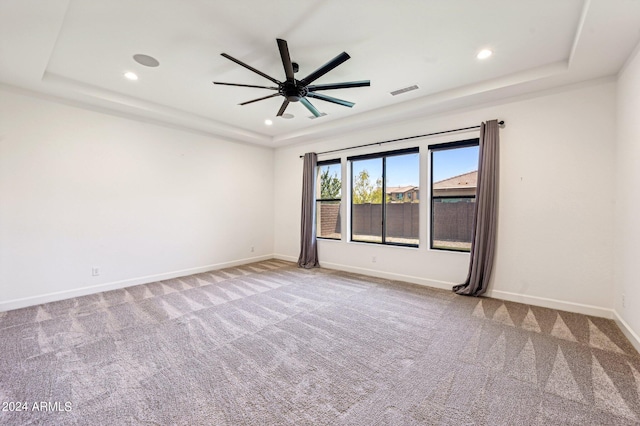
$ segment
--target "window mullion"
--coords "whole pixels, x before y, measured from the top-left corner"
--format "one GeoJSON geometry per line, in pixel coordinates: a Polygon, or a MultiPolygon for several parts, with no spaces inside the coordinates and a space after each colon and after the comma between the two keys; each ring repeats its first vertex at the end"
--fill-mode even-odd
{"type": "Polygon", "coordinates": [[[386,155],[382,159],[382,189],[381,200],[382,218],[381,228],[382,244],[386,244],[386,155]]]}

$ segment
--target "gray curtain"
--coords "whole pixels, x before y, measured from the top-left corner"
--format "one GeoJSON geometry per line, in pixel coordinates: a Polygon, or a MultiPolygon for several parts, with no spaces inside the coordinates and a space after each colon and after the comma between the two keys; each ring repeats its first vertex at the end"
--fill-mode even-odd
{"type": "Polygon", "coordinates": [[[464,283],[453,287],[453,291],[462,295],[479,296],[486,292],[494,260],[497,221],[498,195],[499,130],[498,121],[493,120],[482,124],[480,131],[478,175],[474,213],[470,262],[468,275],[464,283]]]}
{"type": "Polygon", "coordinates": [[[315,208],[315,175],[317,163],[317,155],[314,153],[306,153],[304,157],[302,195],[301,230],[301,238],[300,253],[297,264],[300,267],[308,269],[320,266],[318,261],[316,231],[315,208]]]}

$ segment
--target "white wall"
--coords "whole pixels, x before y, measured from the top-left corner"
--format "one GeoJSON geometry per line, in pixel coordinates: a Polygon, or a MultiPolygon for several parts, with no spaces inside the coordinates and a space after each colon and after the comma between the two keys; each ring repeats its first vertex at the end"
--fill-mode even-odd
{"type": "Polygon", "coordinates": [[[615,186],[617,190],[616,198],[615,261],[614,265],[615,297],[615,309],[619,317],[624,323],[622,329],[626,328],[634,334],[632,341],[640,342],[640,291],[640,283],[638,269],[640,257],[640,199],[638,195],[640,187],[640,53],[636,53],[619,77],[617,91],[617,140],[615,186]]]}
{"type": "MultiPolygon", "coordinates": [[[[628,100],[618,94],[621,113],[619,132],[630,136],[619,139],[617,160],[622,166],[615,181],[615,144],[616,82],[604,80],[476,108],[362,131],[303,145],[270,150],[213,139],[207,136],[56,103],[19,92],[0,89],[0,310],[186,274],[273,256],[293,260],[298,256],[301,166],[300,154],[472,125],[495,117],[507,121],[501,132],[501,169],[498,250],[490,294],[496,297],[605,316],[614,308],[613,281],[614,187],[630,195],[640,176],[633,166],[638,157],[638,128],[632,117],[639,101],[637,59],[620,80],[625,92],[635,90],[628,100]],[[100,267],[101,276],[91,277],[91,267],[100,267]]],[[[415,249],[326,240],[318,242],[322,265],[446,288],[466,277],[468,254],[427,250],[427,203],[420,216],[422,247],[415,249]]],[[[632,284],[632,266],[639,250],[631,246],[639,233],[634,219],[640,207],[632,196],[618,198],[634,206],[618,205],[616,218],[621,221],[616,244],[616,279],[622,283],[616,294],[616,311],[638,331],[640,315],[628,307],[640,307],[640,294],[632,284]],[[627,296],[626,310],[619,306],[622,292],[627,296]]],[[[384,146],[383,150],[420,145],[423,165],[427,165],[426,145],[477,136],[472,132],[384,146]]],[[[343,157],[378,150],[372,148],[345,151],[343,157]]],[[[421,188],[426,191],[428,169],[421,168],[421,188]]]]}
{"type": "Polygon", "coordinates": [[[0,310],[7,309],[180,275],[271,256],[273,250],[273,150],[232,143],[202,135],[78,108],[46,100],[17,91],[0,89],[0,310]],[[100,267],[100,276],[92,277],[92,267],[100,267]]]}
{"type": "MultiPolygon", "coordinates": [[[[501,132],[500,204],[497,253],[490,294],[495,297],[609,317],[613,306],[612,285],[613,215],[614,177],[615,81],[600,80],[552,92],[451,114],[431,117],[303,145],[278,149],[275,156],[275,250],[278,257],[295,260],[298,256],[302,161],[298,157],[305,152],[326,150],[468,126],[495,118],[505,120],[507,125],[501,132]]],[[[465,280],[469,254],[429,250],[427,240],[427,203],[421,213],[421,245],[418,249],[381,246],[343,241],[319,240],[319,260],[323,266],[398,279],[445,288],[465,280]]],[[[438,142],[458,140],[475,136],[478,132],[388,145],[378,148],[351,150],[340,154],[344,160],[349,155],[420,145],[421,150],[421,200],[427,200],[427,145],[438,142]]],[[[335,157],[324,155],[319,160],[335,157]]]]}

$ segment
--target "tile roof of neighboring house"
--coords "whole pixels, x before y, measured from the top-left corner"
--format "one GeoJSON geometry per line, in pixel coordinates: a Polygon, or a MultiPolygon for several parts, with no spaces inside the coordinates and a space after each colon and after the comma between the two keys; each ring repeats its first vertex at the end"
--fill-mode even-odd
{"type": "Polygon", "coordinates": [[[465,188],[475,188],[477,185],[477,171],[478,170],[466,173],[436,182],[433,185],[433,189],[440,190],[446,189],[465,188]]]}
{"type": "Polygon", "coordinates": [[[412,190],[416,190],[419,188],[416,186],[397,186],[393,187],[386,187],[386,194],[397,193],[404,193],[408,192],[412,190]]]}

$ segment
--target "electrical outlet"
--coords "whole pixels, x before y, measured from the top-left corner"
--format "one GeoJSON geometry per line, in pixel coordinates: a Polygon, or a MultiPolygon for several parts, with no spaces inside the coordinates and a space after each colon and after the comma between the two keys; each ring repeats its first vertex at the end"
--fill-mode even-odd
{"type": "Polygon", "coordinates": [[[626,308],[626,303],[625,296],[623,293],[621,297],[622,307],[625,308],[626,308]]]}
{"type": "Polygon", "coordinates": [[[254,252],[254,246],[251,246],[250,249],[251,252],[254,252]]]}
{"type": "Polygon", "coordinates": [[[91,274],[92,272],[92,276],[99,276],[100,274],[100,268],[98,267],[92,267],[91,274]]]}
{"type": "Polygon", "coordinates": [[[376,260],[376,256],[372,256],[372,263],[376,263],[377,259],[376,260]]]}

